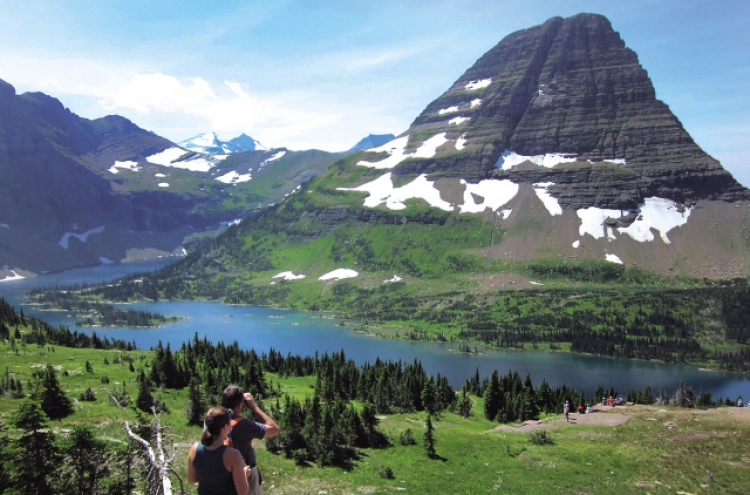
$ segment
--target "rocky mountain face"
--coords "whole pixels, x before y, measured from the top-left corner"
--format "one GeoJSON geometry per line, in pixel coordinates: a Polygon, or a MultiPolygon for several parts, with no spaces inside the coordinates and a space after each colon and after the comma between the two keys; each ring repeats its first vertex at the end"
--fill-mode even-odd
{"type": "Polygon", "coordinates": [[[244,135],[220,144],[238,158],[231,160],[181,148],[163,138],[140,128],[125,118],[113,115],[91,121],[77,116],[56,99],[41,93],[17,94],[10,84],[0,80],[0,279],[93,264],[186,253],[184,247],[194,245],[192,237],[208,229],[215,231],[224,223],[241,218],[281,199],[303,181],[310,179],[308,168],[320,172],[336,159],[336,154],[311,155],[283,150],[245,151],[258,145],[256,141],[244,135]],[[274,187],[252,183],[250,179],[261,177],[282,162],[274,187]]]}
{"type": "Polygon", "coordinates": [[[667,197],[685,204],[708,198],[728,200],[747,198],[747,191],[695,143],[665,103],[657,99],[648,74],[605,17],[593,14],[581,14],[568,18],[553,18],[541,25],[511,34],[484,55],[442,95],[427,106],[402,136],[409,136],[407,151],[415,150],[427,138],[442,134],[447,142],[434,156],[402,165],[395,174],[436,173],[465,177],[474,181],[489,177],[508,178],[516,182],[555,182],[550,191],[565,206],[578,207],[634,208],[649,196],[667,197]],[[564,165],[552,164],[519,170],[501,166],[506,152],[526,157],[559,155],[568,159],[564,165]]]}

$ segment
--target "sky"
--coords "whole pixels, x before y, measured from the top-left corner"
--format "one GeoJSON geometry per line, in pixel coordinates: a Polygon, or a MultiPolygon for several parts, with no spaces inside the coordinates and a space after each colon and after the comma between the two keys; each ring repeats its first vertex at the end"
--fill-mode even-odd
{"type": "Polygon", "coordinates": [[[621,1],[536,0],[496,1],[389,0],[159,1],[0,0],[0,78],[13,85],[18,93],[40,91],[56,97],[78,115],[92,119],[116,113],[175,142],[212,130],[225,140],[244,132],[268,147],[338,151],[348,149],[367,134],[402,133],[427,104],[444,92],[480,57],[511,32],[542,23],[550,17],[592,12],[606,15],[651,76],[658,98],[668,104],[698,144],[718,160],[743,184],[750,187],[750,51],[750,1],[635,0],[621,1]]]}

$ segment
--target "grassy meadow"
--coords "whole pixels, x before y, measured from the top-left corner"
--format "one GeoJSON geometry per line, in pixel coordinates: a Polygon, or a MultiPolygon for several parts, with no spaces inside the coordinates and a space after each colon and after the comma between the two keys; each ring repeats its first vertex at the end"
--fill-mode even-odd
{"type": "MultiPolygon", "coordinates": [[[[351,469],[296,465],[294,461],[270,452],[260,444],[258,462],[263,473],[265,493],[336,494],[383,493],[399,492],[425,494],[482,494],[489,493],[530,494],[568,493],[575,494],[620,493],[646,494],[745,493],[750,475],[750,408],[687,409],[657,406],[633,406],[581,416],[573,414],[568,424],[558,414],[544,418],[537,426],[499,425],[482,417],[483,399],[472,396],[473,410],[468,419],[447,411],[434,419],[437,459],[428,458],[422,445],[426,417],[422,412],[380,416],[379,429],[389,435],[392,446],[386,449],[363,449],[351,469]],[[539,445],[530,442],[530,433],[544,429],[553,444],[539,445]],[[398,438],[410,428],[417,445],[401,445],[398,438]],[[393,478],[384,477],[389,467],[393,478]]],[[[77,399],[74,414],[50,424],[55,431],[62,434],[78,423],[93,426],[99,437],[112,442],[126,442],[123,421],[136,421],[135,411],[116,407],[108,396],[126,391],[133,401],[137,394],[136,378],[139,370],[148,367],[154,354],[149,351],[116,351],[28,345],[14,352],[6,342],[0,345],[7,373],[26,384],[35,368],[49,364],[58,369],[57,377],[69,397],[77,399]],[[94,402],[79,401],[80,394],[89,387],[97,394],[94,402]],[[86,362],[91,364],[92,372],[86,372],[86,362]],[[110,383],[101,383],[105,374],[110,383]]],[[[184,475],[187,449],[200,436],[201,428],[187,426],[184,411],[188,390],[153,390],[154,397],[165,402],[171,411],[161,417],[168,427],[169,441],[178,448],[176,471],[184,475]]],[[[314,377],[281,378],[266,372],[266,380],[283,393],[299,398],[312,395],[314,377]]],[[[4,422],[21,400],[3,396],[0,400],[0,421],[4,422]]],[[[275,399],[266,399],[266,410],[275,399]]]]}

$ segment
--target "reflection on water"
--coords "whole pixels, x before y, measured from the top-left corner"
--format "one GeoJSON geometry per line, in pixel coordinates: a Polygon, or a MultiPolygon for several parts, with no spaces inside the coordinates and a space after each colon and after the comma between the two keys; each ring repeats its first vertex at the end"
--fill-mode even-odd
{"type": "MultiPolygon", "coordinates": [[[[238,342],[242,348],[253,348],[259,353],[275,348],[283,353],[305,355],[344,350],[347,356],[359,363],[377,359],[411,361],[419,359],[428,373],[445,375],[454,387],[458,387],[478,369],[482,377],[487,377],[496,368],[502,375],[512,369],[523,375],[530,373],[536,386],[543,377],[553,386],[565,384],[591,395],[598,384],[608,387],[613,386],[622,394],[632,389],[640,390],[646,385],[658,389],[665,387],[671,391],[680,380],[684,380],[698,392],[710,391],[715,398],[722,396],[734,399],[739,395],[750,395],[750,378],[736,374],[703,372],[694,367],[619,360],[570,354],[509,351],[489,351],[482,355],[457,353],[457,344],[420,343],[375,338],[338,326],[333,314],[292,311],[270,308],[225,305],[221,303],[201,301],[159,301],[119,306],[186,317],[186,321],[173,322],[157,329],[101,328],[95,329],[99,335],[136,342],[139,348],[154,347],[159,340],[175,349],[197,334],[212,341],[238,342]]],[[[136,271],[154,270],[166,264],[166,259],[152,262],[92,267],[0,284],[0,295],[16,305],[23,303],[23,294],[33,287],[101,282],[136,271]]],[[[34,306],[23,306],[27,314],[39,316],[53,325],[73,325],[73,320],[64,312],[39,312],[34,306]]]]}

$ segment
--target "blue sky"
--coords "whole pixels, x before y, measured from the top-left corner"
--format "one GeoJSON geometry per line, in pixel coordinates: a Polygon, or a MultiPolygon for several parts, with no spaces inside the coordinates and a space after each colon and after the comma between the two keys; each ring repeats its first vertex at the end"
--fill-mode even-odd
{"type": "Polygon", "coordinates": [[[369,0],[220,1],[12,1],[0,0],[0,78],[14,85],[17,92],[40,91],[55,96],[80,116],[94,118],[113,113],[124,115],[140,126],[177,142],[210,129],[227,139],[244,132],[269,146],[345,150],[369,133],[401,133],[426,105],[444,91],[484,53],[511,32],[544,22],[547,18],[592,11],[606,15],[652,77],[659,98],[668,104],[700,146],[719,160],[743,184],[750,185],[750,40],[750,1],[591,1],[561,0],[475,1],[369,0]]]}

